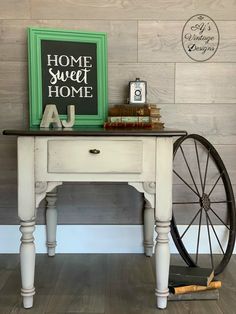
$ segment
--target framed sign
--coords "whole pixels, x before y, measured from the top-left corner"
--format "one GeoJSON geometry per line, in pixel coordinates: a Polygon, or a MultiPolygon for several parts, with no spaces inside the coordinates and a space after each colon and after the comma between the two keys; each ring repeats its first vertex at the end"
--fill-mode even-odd
{"type": "Polygon", "coordinates": [[[39,127],[42,117],[43,112],[47,104],[55,104],[61,119],[66,119],[67,115],[67,106],[71,105],[75,105],[75,126],[94,125],[103,125],[107,115],[107,42],[105,33],[83,32],[53,29],[35,28],[28,28],[28,35],[29,65],[29,91],[30,113],[30,127],[39,127]]]}

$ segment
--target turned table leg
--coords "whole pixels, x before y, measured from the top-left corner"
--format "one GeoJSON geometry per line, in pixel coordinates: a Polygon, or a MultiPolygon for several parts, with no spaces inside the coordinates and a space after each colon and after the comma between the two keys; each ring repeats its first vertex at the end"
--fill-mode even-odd
{"type": "Polygon", "coordinates": [[[155,219],[154,218],[155,196],[156,190],[156,186],[155,182],[151,181],[146,181],[144,182],[128,182],[128,184],[132,186],[138,191],[141,193],[144,193],[144,198],[145,202],[144,209],[144,240],[143,242],[145,255],[150,257],[153,253],[153,248],[154,244],[153,240],[154,230],[154,223],[155,219]]]}
{"type": "Polygon", "coordinates": [[[33,296],[35,293],[34,283],[35,261],[35,249],[33,233],[35,229],[35,221],[33,220],[31,221],[21,221],[21,225],[20,230],[22,234],[21,240],[20,251],[21,278],[22,282],[21,294],[23,297],[23,304],[25,308],[31,308],[33,305],[33,296]]]}
{"type": "Polygon", "coordinates": [[[168,242],[169,242],[168,234],[170,230],[169,225],[171,224],[168,222],[158,222],[157,220],[155,229],[157,233],[157,236],[155,250],[155,255],[156,277],[156,287],[155,294],[157,298],[157,308],[166,308],[167,304],[167,298],[169,294],[168,285],[169,270],[170,258],[170,254],[168,242]]]}
{"type": "Polygon", "coordinates": [[[168,288],[169,269],[170,259],[169,241],[170,223],[172,215],[172,171],[173,147],[172,138],[157,138],[156,147],[156,195],[155,218],[157,237],[156,241],[155,254],[156,276],[156,288],[155,292],[157,299],[157,308],[166,308],[167,304],[167,298],[169,293],[168,288]]]}
{"type": "Polygon", "coordinates": [[[153,248],[154,244],[153,240],[154,228],[154,209],[151,205],[147,200],[145,200],[144,215],[144,249],[145,255],[151,257],[153,253],[153,248]]]}
{"type": "Polygon", "coordinates": [[[57,219],[57,211],[56,206],[57,194],[57,190],[56,188],[46,194],[46,203],[47,201],[46,210],[46,227],[47,241],[48,255],[51,256],[55,256],[56,239],[57,219]]]}
{"type": "Polygon", "coordinates": [[[18,215],[20,219],[20,230],[22,234],[20,249],[20,259],[21,275],[22,285],[21,294],[23,297],[23,304],[25,308],[29,308],[33,306],[33,296],[35,293],[34,283],[35,261],[35,249],[33,233],[35,229],[36,210],[35,197],[35,180],[34,173],[35,175],[34,162],[34,137],[18,137],[18,215]]]}

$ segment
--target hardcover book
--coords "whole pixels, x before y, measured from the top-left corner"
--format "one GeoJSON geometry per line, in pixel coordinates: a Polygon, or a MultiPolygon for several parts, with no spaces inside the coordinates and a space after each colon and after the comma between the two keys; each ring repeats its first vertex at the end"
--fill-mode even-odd
{"type": "Polygon", "coordinates": [[[151,121],[150,122],[150,117],[148,116],[108,116],[108,118],[107,122],[141,122],[150,123],[151,121]]]}
{"type": "Polygon", "coordinates": [[[141,122],[105,122],[104,124],[104,128],[108,129],[111,128],[152,128],[152,124],[151,123],[141,122]]]}
{"type": "Polygon", "coordinates": [[[168,297],[168,301],[174,301],[199,300],[218,300],[219,298],[219,290],[217,289],[213,289],[215,290],[210,290],[197,292],[182,294],[174,294],[170,293],[168,297]]]}
{"type": "Polygon", "coordinates": [[[122,104],[124,105],[115,105],[109,108],[108,115],[111,116],[150,116],[161,117],[160,112],[160,108],[156,107],[157,106],[153,104],[137,105],[128,105],[122,104]]]}
{"type": "Polygon", "coordinates": [[[218,289],[222,287],[221,281],[211,281],[208,286],[194,285],[176,286],[171,286],[170,284],[169,288],[170,292],[174,293],[175,294],[179,294],[192,293],[209,290],[216,289],[218,289]]]}
{"type": "Polygon", "coordinates": [[[169,284],[174,286],[174,284],[183,285],[189,285],[193,284],[197,285],[208,286],[213,279],[214,277],[214,270],[213,270],[209,268],[193,267],[181,266],[172,265],[170,266],[169,277],[169,284]]]}

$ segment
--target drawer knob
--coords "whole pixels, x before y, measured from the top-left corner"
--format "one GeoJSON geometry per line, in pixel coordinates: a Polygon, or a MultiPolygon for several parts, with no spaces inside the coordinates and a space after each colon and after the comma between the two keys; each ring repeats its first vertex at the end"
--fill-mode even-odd
{"type": "Polygon", "coordinates": [[[92,154],[99,154],[100,152],[100,150],[96,149],[91,149],[88,151],[92,154]]]}

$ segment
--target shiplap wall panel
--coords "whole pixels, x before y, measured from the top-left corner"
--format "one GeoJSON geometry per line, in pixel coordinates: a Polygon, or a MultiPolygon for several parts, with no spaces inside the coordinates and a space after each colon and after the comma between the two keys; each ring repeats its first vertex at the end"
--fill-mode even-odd
{"type": "MultiPolygon", "coordinates": [[[[151,60],[154,62],[187,62],[194,63],[194,61],[187,56],[183,49],[181,40],[183,28],[187,20],[179,21],[161,21],[139,21],[138,26],[138,49],[139,53],[138,58],[138,62],[148,62],[151,60]]],[[[212,58],[207,61],[208,63],[217,62],[236,62],[236,21],[216,21],[220,35],[220,43],[217,52],[212,58]]]]}
{"type": "Polygon", "coordinates": [[[178,103],[236,103],[236,63],[178,63],[176,66],[176,77],[175,102],[178,103]]]}
{"type": "Polygon", "coordinates": [[[90,0],[85,0],[81,1],[75,0],[31,0],[31,11],[33,19],[121,19],[119,20],[128,19],[140,20],[144,19],[177,20],[188,19],[193,15],[199,13],[204,13],[211,16],[213,14],[214,19],[235,19],[236,8],[236,4],[234,0],[201,0],[197,1],[189,0],[180,1],[172,0],[168,1],[164,0],[131,0],[127,1],[113,0],[102,0],[98,1],[90,0]]]}
{"type": "MultiPolygon", "coordinates": [[[[12,138],[13,139],[9,140],[5,137],[1,136],[0,139],[0,166],[1,164],[0,171],[0,186],[2,186],[6,185],[5,191],[8,190],[9,188],[9,196],[10,196],[12,184],[16,184],[17,180],[17,161],[16,140],[12,138]]],[[[0,208],[2,205],[2,200],[3,200],[5,196],[5,192],[4,191],[4,194],[2,189],[0,189],[0,208]]],[[[14,193],[12,197],[13,199],[14,197],[14,193]]]]}
{"type": "MultiPolygon", "coordinates": [[[[126,102],[129,81],[139,77],[148,82],[148,101],[159,104],[166,127],[185,129],[190,133],[202,134],[215,144],[225,163],[234,184],[236,184],[236,168],[235,164],[236,146],[236,26],[236,2],[232,0],[184,0],[180,1],[172,0],[123,1],[117,0],[86,1],[68,0],[0,0],[0,129],[22,127],[28,125],[28,89],[27,66],[27,27],[31,26],[108,32],[109,90],[109,104],[126,102]],[[200,13],[208,15],[216,21],[220,32],[220,43],[217,53],[208,62],[198,63],[187,57],[183,50],[181,42],[181,33],[184,23],[192,16],[200,13]]],[[[125,184],[72,184],[68,183],[59,188],[58,206],[59,210],[59,223],[142,224],[142,195],[125,184]]],[[[13,224],[18,223],[16,203],[17,199],[16,138],[0,136],[0,224],[13,224]]],[[[38,214],[38,223],[45,223],[43,201],[38,214]]],[[[185,195],[182,184],[176,185],[180,198],[185,195]]],[[[187,217],[184,210],[180,214],[184,223],[187,217]]],[[[183,161],[180,166],[184,169],[183,161]]]]}
{"type": "Polygon", "coordinates": [[[17,19],[5,20],[5,19],[0,22],[0,38],[1,42],[0,49],[0,61],[10,61],[14,62],[23,61],[27,62],[27,32],[26,30],[29,25],[29,20],[23,20],[17,19]]]}
{"type": "Polygon", "coordinates": [[[142,214],[143,202],[142,195],[139,193],[132,187],[124,183],[108,183],[104,184],[98,183],[86,184],[65,184],[59,188],[58,208],[59,212],[59,223],[73,223],[73,221],[84,224],[116,224],[118,220],[120,224],[140,224],[142,221],[142,214]],[[66,207],[70,213],[67,217],[62,209],[66,207]]]}
{"type": "Polygon", "coordinates": [[[235,159],[236,153],[236,145],[215,145],[215,147],[222,159],[225,165],[230,177],[231,181],[232,184],[236,184],[236,157],[235,159]]]}
{"type": "MultiPolygon", "coordinates": [[[[137,192],[134,188],[124,183],[110,183],[106,184],[94,183],[80,183],[76,184],[72,183],[65,183],[60,187],[58,189],[58,199],[57,203],[58,213],[58,224],[126,224],[132,225],[135,224],[142,224],[143,218],[142,212],[143,204],[143,199],[141,194],[137,192]]],[[[17,207],[17,187],[16,182],[11,184],[0,184],[1,205],[0,208],[0,220],[1,224],[15,224],[19,223],[16,207],[17,207]]],[[[37,224],[45,224],[45,201],[43,200],[40,204],[37,214],[37,224]]]]}
{"type": "Polygon", "coordinates": [[[0,38],[1,42],[0,49],[0,61],[27,61],[27,32],[26,30],[28,26],[34,27],[57,28],[82,31],[95,31],[106,32],[108,37],[108,58],[109,62],[137,62],[137,21],[130,21],[84,20],[30,20],[32,21],[24,20],[4,20],[0,22],[0,38]]]}
{"type": "Polygon", "coordinates": [[[174,103],[174,64],[170,63],[149,63],[144,64],[132,63],[123,63],[121,64],[109,64],[109,70],[108,75],[109,79],[108,83],[109,89],[109,95],[110,103],[123,103],[126,99],[128,95],[128,82],[138,77],[143,80],[146,80],[148,83],[148,95],[147,97],[149,102],[158,103],[174,103]]]}
{"type": "Polygon", "coordinates": [[[22,28],[18,27],[19,22],[14,20],[13,21],[9,20],[2,20],[0,23],[0,38],[1,42],[0,49],[0,61],[11,61],[15,62],[20,61],[26,61],[27,56],[26,43],[25,44],[26,39],[26,34],[25,30],[26,26],[22,28]],[[24,37],[25,39],[24,41],[22,37],[24,37]],[[22,32],[24,35],[22,36],[22,32]]]}
{"type": "Polygon", "coordinates": [[[27,88],[27,64],[22,62],[5,62],[1,61],[0,64],[0,105],[3,106],[7,103],[13,103],[17,105],[22,103],[26,104],[28,102],[27,95],[28,95],[27,88]]]}
{"type": "Polygon", "coordinates": [[[25,118],[24,113],[25,107],[22,102],[20,103],[9,103],[5,101],[0,101],[0,117],[2,117],[0,127],[0,131],[10,127],[13,128],[19,128],[24,126],[24,120],[25,118]]]}
{"type": "Polygon", "coordinates": [[[30,0],[0,0],[0,19],[28,19],[31,17],[30,10],[30,0]]]}
{"type": "Polygon", "coordinates": [[[180,129],[184,128],[190,133],[199,134],[208,138],[212,144],[236,144],[236,104],[203,104],[199,103],[193,104],[187,103],[189,104],[160,104],[162,118],[165,123],[166,127],[171,128],[175,128],[180,129]]]}
{"type": "Polygon", "coordinates": [[[5,213],[4,214],[4,210],[0,210],[1,214],[0,214],[3,219],[6,213],[9,209],[14,209],[15,213],[17,214],[16,210],[17,206],[17,183],[15,182],[11,183],[8,183],[0,184],[1,205],[1,209],[5,209],[5,213]]]}
{"type": "MultiPolygon", "coordinates": [[[[11,195],[11,190],[12,184],[16,183],[17,181],[17,169],[12,169],[12,167],[7,165],[4,170],[0,172],[0,179],[1,185],[7,185],[9,190],[9,195],[11,195]]],[[[1,203],[4,196],[6,194],[2,192],[3,191],[1,190],[0,197],[0,201],[1,203]]],[[[14,193],[11,197],[15,197],[14,193]]],[[[2,206],[1,204],[0,208],[2,206]]],[[[16,166],[16,161],[15,164],[16,166]]],[[[15,209],[16,211],[16,208],[15,209]]],[[[17,214],[17,211],[16,212],[17,214]]]]}
{"type": "Polygon", "coordinates": [[[186,21],[168,21],[157,20],[153,21],[139,21],[138,28],[138,62],[148,62],[150,59],[154,62],[180,62],[185,61],[189,62],[192,60],[187,57],[184,51],[182,46],[181,37],[182,29],[186,21]]]}
{"type": "MultiPolygon", "coordinates": [[[[216,21],[219,30],[220,36],[220,41],[218,49],[216,53],[213,58],[208,61],[211,62],[236,62],[236,21],[216,21]]],[[[236,11],[235,13],[235,18],[236,16],[236,11]]]]}

